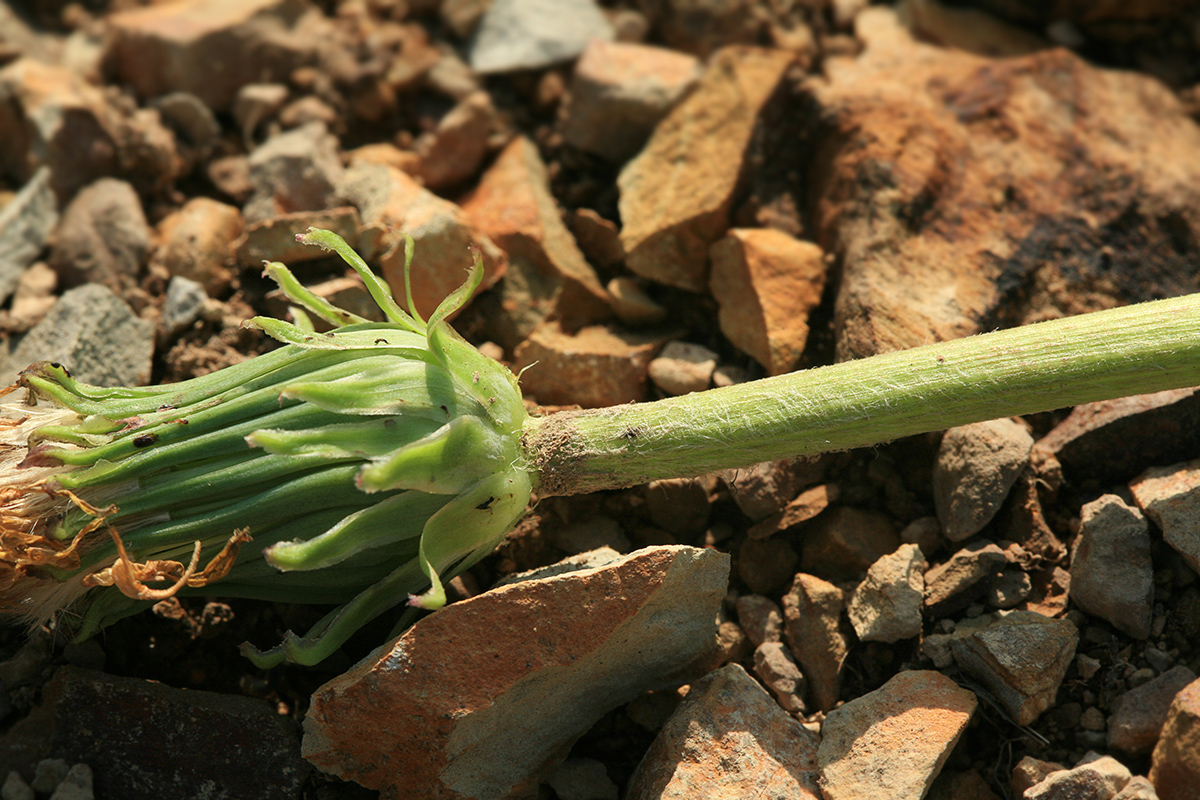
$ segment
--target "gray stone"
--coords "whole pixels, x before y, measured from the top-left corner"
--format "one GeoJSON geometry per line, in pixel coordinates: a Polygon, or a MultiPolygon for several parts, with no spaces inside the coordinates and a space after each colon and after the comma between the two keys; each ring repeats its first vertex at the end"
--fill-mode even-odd
{"type": "Polygon", "coordinates": [[[342,179],[344,171],[339,153],[337,140],[321,122],[311,122],[289,131],[272,136],[249,155],[250,179],[255,191],[243,210],[247,222],[258,222],[283,213],[322,210],[332,205],[336,187],[342,179]]]}
{"type": "Polygon", "coordinates": [[[12,770],[8,775],[2,786],[0,786],[0,800],[35,800],[35,795],[33,790],[24,780],[19,772],[12,770]]]}
{"type": "Polygon", "coordinates": [[[1112,800],[1159,800],[1158,795],[1153,785],[1148,778],[1141,776],[1134,776],[1119,793],[1112,798],[1112,800]]]}
{"type": "Polygon", "coordinates": [[[51,185],[51,175],[48,167],[41,167],[25,185],[0,211],[0,303],[6,301],[16,288],[22,274],[45,248],[50,234],[58,223],[57,203],[51,185]]]}
{"type": "Polygon", "coordinates": [[[1110,748],[1134,754],[1149,753],[1155,746],[1173,700],[1176,694],[1197,678],[1195,673],[1186,666],[1179,665],[1142,685],[1131,689],[1118,697],[1108,722],[1107,743],[1110,748]]]}
{"type": "Polygon", "coordinates": [[[106,287],[89,283],[66,292],[43,319],[25,336],[8,356],[0,376],[5,385],[13,383],[18,373],[30,364],[42,360],[55,361],[64,365],[81,381],[103,386],[142,385],[149,380],[154,346],[154,333],[152,324],[135,316],[130,308],[106,287]]]}
{"type": "Polygon", "coordinates": [[[961,541],[979,532],[995,515],[1015,482],[1018,475],[1028,462],[1034,439],[1023,425],[1011,419],[998,419],[959,427],[947,431],[942,440],[933,473],[935,507],[945,535],[950,541],[961,541]]]}
{"type": "Polygon", "coordinates": [[[36,765],[34,776],[31,787],[36,793],[51,794],[64,779],[69,771],[71,766],[67,761],[61,758],[49,758],[40,760],[36,765]]]}
{"type": "Polygon", "coordinates": [[[559,800],[618,800],[618,788],[608,775],[604,763],[588,758],[570,758],[558,766],[547,780],[547,784],[553,789],[559,800]]]}
{"type": "Polygon", "coordinates": [[[1064,675],[1074,656],[1079,637],[1077,628],[1068,620],[1050,619],[1034,612],[1014,611],[968,636],[950,638],[950,649],[959,668],[984,684],[1018,725],[1028,725],[1053,704],[1064,675]]]}
{"type": "Polygon", "coordinates": [[[720,798],[787,798],[791,800],[822,800],[816,781],[817,737],[782,710],[740,666],[733,664],[715,671],[693,683],[684,701],[664,726],[632,776],[625,796],[627,800],[693,800],[698,797],[720,798]]]}
{"type": "Polygon", "coordinates": [[[1081,515],[1081,529],[1073,548],[1070,567],[1069,597],[1081,610],[1109,621],[1113,626],[1137,639],[1146,639],[1150,633],[1154,595],[1153,569],[1149,525],[1141,512],[1114,495],[1105,495],[1083,507],[1081,515]]]}
{"type": "Polygon", "coordinates": [[[1073,769],[1053,772],[1023,794],[1024,800],[1109,800],[1126,786],[1132,777],[1130,770],[1110,756],[1105,756],[1082,762],[1073,769]]]}
{"type": "Polygon", "coordinates": [[[129,183],[113,178],[101,178],[82,189],[66,207],[52,247],[49,260],[67,287],[89,283],[102,283],[117,291],[134,285],[151,246],[152,231],[147,222],[138,195],[129,183]]]}
{"type": "Polygon", "coordinates": [[[926,563],[919,547],[913,544],[905,544],[889,555],[882,557],[871,566],[866,577],[852,593],[848,605],[848,616],[860,640],[892,643],[920,635],[922,628],[922,608],[925,588],[924,577],[926,563]]]}
{"type": "Polygon", "coordinates": [[[591,38],[611,40],[614,35],[611,25],[594,0],[495,0],[480,22],[470,46],[469,59],[472,69],[485,74],[543,67],[570,60],[581,54],[591,38]]]}
{"type": "Polygon", "coordinates": [[[995,608],[1005,609],[1014,608],[1028,598],[1032,590],[1032,582],[1028,573],[1016,568],[1005,569],[991,584],[987,593],[987,601],[989,605],[995,608]]]}
{"type": "Polygon", "coordinates": [[[164,339],[172,339],[198,319],[203,311],[208,296],[202,284],[184,277],[176,275],[170,279],[162,311],[161,324],[164,339]]]}
{"type": "Polygon", "coordinates": [[[649,363],[649,376],[655,385],[669,395],[681,395],[708,389],[719,355],[704,346],[688,342],[672,341],[666,344],[658,356],[649,363]]]}
{"type": "Polygon", "coordinates": [[[1129,485],[1138,504],[1148,517],[1162,530],[1164,540],[1182,556],[1194,572],[1200,572],[1200,503],[1200,459],[1168,466],[1148,469],[1129,485]]]}
{"type": "Polygon", "coordinates": [[[91,768],[87,765],[82,763],[73,765],[59,784],[49,800],[93,800],[93,776],[91,768]]]}

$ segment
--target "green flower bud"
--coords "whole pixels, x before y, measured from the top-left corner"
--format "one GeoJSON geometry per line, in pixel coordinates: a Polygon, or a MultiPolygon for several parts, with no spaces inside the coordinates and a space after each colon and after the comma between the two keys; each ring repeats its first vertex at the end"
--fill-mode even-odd
{"type": "Polygon", "coordinates": [[[402,601],[431,610],[445,604],[444,582],[487,555],[525,513],[534,481],[519,444],[526,413],[514,375],[461,340],[445,320],[471,296],[483,277],[478,260],[467,282],[442,303],[427,322],[400,309],[388,288],[338,235],[312,229],[299,240],[335,251],[358,272],[389,321],[377,324],[335,307],[303,287],[281,263],[266,268],[295,306],[297,325],[262,317],[246,322],[285,343],[283,348],[206,376],[167,386],[103,388],[80,383],[59,365],[41,361],[23,372],[17,386],[27,390],[25,403],[11,408],[0,439],[0,608],[42,625],[68,608],[82,612],[78,638],[166,597],[189,592],[338,605],[303,638],[289,633],[282,644],[266,652],[244,644],[243,651],[258,665],[320,662],[366,622],[402,601]],[[334,326],[327,334],[310,329],[307,313],[334,326]]]}

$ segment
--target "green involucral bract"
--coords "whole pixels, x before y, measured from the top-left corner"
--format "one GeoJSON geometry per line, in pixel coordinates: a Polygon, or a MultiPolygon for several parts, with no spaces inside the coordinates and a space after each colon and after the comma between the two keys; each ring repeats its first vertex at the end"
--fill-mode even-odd
{"type": "Polygon", "coordinates": [[[487,555],[525,513],[533,482],[518,442],[526,415],[514,375],[461,339],[445,320],[470,298],[482,279],[480,264],[426,322],[400,309],[388,288],[339,236],[312,229],[299,240],[333,250],[357,271],[389,321],[378,324],[335,307],[303,287],[282,263],[268,264],[267,272],[300,310],[298,321],[313,315],[334,326],[327,334],[261,316],[246,323],[285,343],[273,352],[181,384],[140,388],[104,388],[82,384],[59,365],[43,361],[24,370],[17,385],[28,390],[26,404],[10,407],[0,439],[0,608],[41,624],[68,608],[82,613],[76,634],[80,639],[163,598],[190,593],[339,605],[304,636],[288,633],[283,643],[265,652],[244,644],[243,652],[264,668],[287,660],[311,665],[327,657],[360,626],[401,601],[432,610],[445,604],[444,582],[487,555]]]}

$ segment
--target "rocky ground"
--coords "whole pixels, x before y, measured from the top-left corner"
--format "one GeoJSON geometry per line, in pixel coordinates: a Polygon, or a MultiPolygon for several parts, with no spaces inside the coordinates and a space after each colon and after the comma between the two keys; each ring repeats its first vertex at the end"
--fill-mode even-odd
{"type": "MultiPolygon", "coordinates": [[[[241,319],[288,309],[259,272],[263,258],[286,261],[319,293],[366,315],[366,292],[339,264],[293,242],[311,224],[340,232],[393,283],[402,270],[401,230],[417,239],[413,294],[425,312],[458,282],[474,242],[488,271],[484,289],[455,322],[467,337],[519,370],[531,404],[597,407],[687,392],[987,330],[1200,290],[1200,10],[1184,0],[1120,3],[913,0],[878,7],[854,0],[267,0],[55,0],[0,8],[0,377],[6,384],[30,361],[54,358],[95,384],[173,381],[208,372],[269,348],[241,319]]],[[[577,498],[545,498],[498,552],[454,584],[459,599],[375,654],[395,619],[379,619],[321,667],[258,671],[236,654],[240,641],[268,645],[318,619],[321,609],[194,597],[166,601],[80,645],[14,628],[0,630],[0,797],[419,798],[621,798],[706,797],[1173,800],[1200,796],[1200,531],[1200,393],[1185,390],[964,427],[874,448],[577,498]],[[504,581],[537,568],[545,581],[504,581]]]]}

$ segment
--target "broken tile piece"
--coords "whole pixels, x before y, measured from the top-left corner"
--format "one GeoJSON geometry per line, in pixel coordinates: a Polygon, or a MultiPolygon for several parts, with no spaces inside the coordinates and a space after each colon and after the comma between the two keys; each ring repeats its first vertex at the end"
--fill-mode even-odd
{"type": "Polygon", "coordinates": [[[939,448],[933,474],[934,501],[945,537],[953,542],[962,541],[979,532],[995,515],[1004,501],[1022,469],[1027,465],[1034,441],[1026,426],[1012,419],[998,419],[953,428],[946,432],[939,448]]]}
{"type": "Polygon", "coordinates": [[[1018,725],[1028,725],[1053,704],[1059,687],[1074,656],[1079,637],[1078,629],[1068,620],[1050,619],[1029,611],[1015,611],[966,636],[950,639],[951,652],[958,666],[988,688],[996,699],[1018,725]]]}
{"type": "Polygon", "coordinates": [[[816,781],[817,738],[780,708],[740,665],[731,664],[711,673],[692,684],[686,698],[659,733],[632,776],[625,796],[629,800],[693,800],[698,797],[762,798],[787,798],[791,800],[822,800],[816,781]]]}
{"type": "Polygon", "coordinates": [[[936,671],[905,671],[897,674],[879,689],[861,696],[830,712],[823,723],[818,756],[821,789],[825,800],[863,800],[867,798],[922,798],[965,729],[977,706],[975,695],[936,671]]]}
{"type": "Polygon", "coordinates": [[[1150,634],[1154,595],[1154,580],[1149,525],[1139,509],[1127,505],[1117,495],[1105,495],[1082,507],[1080,533],[1074,544],[1070,566],[1069,596],[1083,611],[1100,617],[1136,639],[1146,639],[1150,634]]]}
{"type": "Polygon", "coordinates": [[[922,609],[924,597],[924,574],[926,562],[919,548],[911,543],[900,546],[894,553],[881,557],[868,570],[865,578],[851,594],[848,604],[848,616],[860,640],[892,643],[920,635],[922,628],[922,609]]]}
{"type": "Polygon", "coordinates": [[[710,248],[712,270],[710,280],[711,293],[718,303],[720,328],[733,344],[754,358],[771,376],[791,372],[798,364],[808,338],[810,313],[819,306],[824,288],[826,270],[823,251],[815,244],[798,240],[784,232],[770,229],[733,229],[710,248]]]}
{"type": "Polygon", "coordinates": [[[1163,531],[1163,540],[1177,551],[1194,571],[1200,571],[1200,527],[1196,523],[1200,510],[1200,458],[1189,462],[1149,469],[1131,483],[1130,488],[1138,504],[1150,519],[1163,531]]]}
{"type": "Polygon", "coordinates": [[[417,622],[398,639],[316,691],[304,723],[303,755],[322,770],[379,790],[384,800],[459,797],[517,797],[534,791],[540,779],[555,766],[572,743],[608,711],[651,689],[666,687],[683,666],[704,654],[712,645],[715,615],[727,588],[729,557],[714,550],[674,546],[648,548],[599,567],[509,584],[453,604],[417,622]]]}
{"type": "Polygon", "coordinates": [[[732,198],[742,172],[745,154],[759,115],[794,58],[786,52],[731,46],[715,53],[695,89],[658,124],[646,147],[619,173],[620,212],[624,225],[621,234],[628,268],[642,277],[700,293],[708,288],[708,248],[726,231],[732,198]]]}

